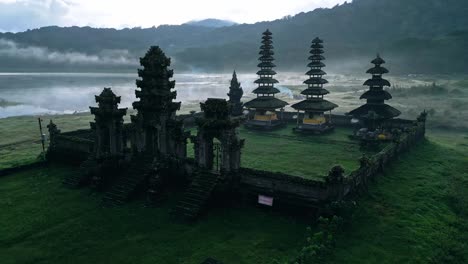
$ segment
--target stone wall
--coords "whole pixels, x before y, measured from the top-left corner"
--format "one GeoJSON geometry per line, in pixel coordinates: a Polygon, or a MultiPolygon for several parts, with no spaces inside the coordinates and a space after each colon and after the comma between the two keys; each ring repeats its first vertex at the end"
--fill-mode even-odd
{"type": "Polygon", "coordinates": [[[332,178],[330,176],[322,181],[305,179],[295,176],[279,173],[243,168],[239,171],[241,179],[241,191],[251,196],[263,195],[272,196],[275,202],[293,204],[298,206],[313,207],[318,207],[329,202],[343,199],[354,194],[363,188],[367,188],[367,182],[390,165],[395,158],[423,139],[425,135],[425,123],[405,120],[399,123],[397,119],[394,122],[399,124],[407,130],[400,138],[398,142],[392,142],[380,152],[373,156],[366,159],[361,159],[361,164],[360,168],[341,178],[332,178]]]}
{"type": "Polygon", "coordinates": [[[48,158],[51,158],[55,160],[74,162],[78,163],[86,159],[90,154],[93,150],[94,141],[92,140],[93,134],[92,130],[79,130],[70,132],[60,133],[54,137],[54,142],[51,142],[48,152],[48,158]]]}
{"type": "Polygon", "coordinates": [[[341,188],[339,197],[331,197],[334,199],[339,199],[346,196],[351,195],[363,188],[367,188],[367,182],[387,167],[402,153],[406,151],[420,141],[424,139],[425,135],[425,122],[418,122],[417,125],[407,128],[409,131],[403,134],[398,142],[391,143],[391,144],[375,155],[371,157],[368,161],[362,162],[360,168],[354,171],[344,179],[343,185],[336,188],[341,188]]]}
{"type": "Polygon", "coordinates": [[[241,168],[239,171],[241,186],[241,192],[255,198],[258,194],[270,196],[274,198],[274,203],[291,204],[308,207],[315,206],[328,197],[326,182],[306,179],[299,177],[281,173],[273,173],[271,172],[245,168],[241,168]]]}

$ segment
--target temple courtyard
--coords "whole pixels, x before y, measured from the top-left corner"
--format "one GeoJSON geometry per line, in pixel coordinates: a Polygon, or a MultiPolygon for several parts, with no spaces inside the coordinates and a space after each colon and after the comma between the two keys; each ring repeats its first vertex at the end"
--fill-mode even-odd
{"type": "MultiPolygon", "coordinates": [[[[337,127],[333,132],[318,136],[314,135],[306,135],[292,132],[292,129],[295,125],[291,124],[286,127],[277,130],[266,132],[264,131],[260,132],[242,127],[239,130],[239,136],[247,141],[242,151],[242,159],[241,166],[254,169],[283,173],[308,179],[313,179],[317,180],[321,179],[327,175],[329,170],[335,165],[341,165],[345,170],[345,174],[348,174],[359,167],[359,158],[364,154],[371,155],[377,153],[369,150],[361,150],[358,141],[352,140],[347,136],[352,135],[352,128],[337,127]]],[[[188,143],[188,156],[193,158],[193,145],[188,143]]],[[[192,134],[196,133],[194,128],[192,134]]]]}
{"type": "MultiPolygon", "coordinates": [[[[347,174],[359,167],[359,159],[364,152],[359,148],[359,142],[349,139],[348,135],[352,135],[352,129],[339,127],[330,133],[318,136],[306,136],[292,132],[293,123],[287,127],[269,132],[259,132],[248,130],[242,127],[239,128],[240,137],[247,141],[242,151],[242,159],[241,166],[245,167],[284,173],[310,179],[321,179],[327,174],[331,167],[338,164],[342,166],[347,174]]],[[[0,119],[0,130],[5,137],[0,141],[0,152],[3,158],[0,162],[0,169],[15,166],[34,161],[41,151],[41,145],[38,139],[39,131],[33,129],[38,121],[28,117],[17,117],[13,118],[0,119]]],[[[65,131],[88,128],[92,117],[88,114],[76,114],[50,117],[65,131]]],[[[193,144],[187,144],[188,156],[193,156],[193,144]]],[[[192,129],[190,133],[195,134],[196,129],[192,129]]],[[[375,154],[366,150],[368,155],[375,154]]]]}

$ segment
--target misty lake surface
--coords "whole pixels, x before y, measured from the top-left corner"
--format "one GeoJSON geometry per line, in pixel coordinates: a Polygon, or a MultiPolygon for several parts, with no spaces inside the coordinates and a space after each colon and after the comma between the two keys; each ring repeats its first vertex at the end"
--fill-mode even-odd
{"type": "MultiPolygon", "coordinates": [[[[136,73],[0,73],[0,118],[25,115],[68,114],[89,111],[89,106],[96,106],[94,96],[99,94],[104,87],[110,87],[121,99],[120,107],[132,108],[132,102],[137,101],[134,92],[136,88],[135,81],[138,77],[136,73]]],[[[199,103],[209,98],[227,98],[232,74],[200,74],[174,74],[173,80],[176,80],[177,100],[183,102],[181,113],[193,110],[199,110],[199,103]]],[[[325,76],[330,82],[326,88],[332,92],[326,97],[341,106],[337,112],[343,112],[360,103],[356,91],[363,88],[362,84],[368,76],[364,74],[356,76],[330,75],[325,76]],[[355,96],[355,100],[350,100],[355,96]]],[[[276,86],[281,92],[278,97],[291,103],[302,98],[297,98],[306,76],[302,73],[283,73],[276,76],[280,83],[276,86]],[[293,99],[293,92],[297,97],[293,99]]],[[[244,90],[244,102],[255,96],[251,92],[256,86],[253,81],[258,77],[254,74],[237,74],[244,90]]],[[[417,80],[390,78],[393,83],[417,84],[417,80]]]]}
{"type": "MultiPolygon", "coordinates": [[[[138,76],[132,73],[0,73],[0,118],[13,116],[28,115],[61,114],[89,111],[89,106],[95,106],[94,96],[99,94],[104,87],[110,87],[121,99],[120,107],[132,108],[132,102],[136,101],[135,92],[136,87],[135,82],[138,76]]],[[[175,74],[173,79],[176,80],[177,100],[182,102],[186,106],[197,107],[198,103],[211,97],[220,98],[227,98],[232,74],[175,74]]],[[[255,87],[254,80],[258,77],[254,74],[237,74],[246,95],[255,87]]],[[[292,96],[291,91],[287,88],[278,86],[286,96],[292,96]]],[[[187,112],[188,108],[183,109],[187,112]]]]}

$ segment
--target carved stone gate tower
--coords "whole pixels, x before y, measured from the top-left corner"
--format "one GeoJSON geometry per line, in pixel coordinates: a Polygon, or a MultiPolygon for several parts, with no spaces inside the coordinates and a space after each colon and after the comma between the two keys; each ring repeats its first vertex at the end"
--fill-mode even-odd
{"type": "Polygon", "coordinates": [[[131,117],[133,130],[132,137],[132,147],[135,152],[144,152],[154,156],[160,155],[175,156],[181,158],[185,158],[186,154],[186,139],[181,121],[176,120],[176,111],[180,109],[180,102],[172,102],[176,97],[177,93],[174,89],[175,85],[175,81],[171,80],[173,76],[173,70],[169,69],[171,61],[158,46],[153,46],[148,51],[144,57],[140,59],[140,63],[143,68],[138,70],[138,74],[140,78],[135,83],[140,90],[136,90],[136,96],[141,101],[134,102],[133,107],[138,111],[137,115],[131,117]]]}
{"type": "Polygon", "coordinates": [[[119,109],[117,104],[120,103],[120,98],[114,94],[110,88],[105,88],[100,95],[95,97],[96,102],[98,103],[98,107],[90,107],[91,112],[95,117],[95,122],[91,122],[91,127],[95,132],[95,140],[94,149],[96,157],[97,158],[108,156],[114,156],[122,154],[124,149],[123,124],[123,116],[125,116],[127,108],[119,109]]]}
{"type": "Polygon", "coordinates": [[[243,146],[244,140],[239,139],[236,129],[239,125],[238,121],[229,119],[229,105],[227,101],[223,99],[216,99],[210,98],[205,103],[201,103],[201,109],[204,113],[204,117],[197,120],[198,132],[196,136],[192,137],[195,147],[195,157],[198,167],[205,169],[212,170],[218,169],[222,174],[229,174],[238,170],[240,166],[241,149],[243,146]],[[216,149],[214,142],[216,138],[219,142],[219,152],[215,153],[216,149]],[[214,166],[216,158],[220,162],[214,166]]]}

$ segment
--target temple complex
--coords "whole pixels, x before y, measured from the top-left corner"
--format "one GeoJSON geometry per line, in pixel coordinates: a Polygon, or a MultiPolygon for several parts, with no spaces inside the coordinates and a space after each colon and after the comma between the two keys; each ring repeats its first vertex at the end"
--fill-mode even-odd
{"type": "Polygon", "coordinates": [[[250,128],[271,129],[281,126],[285,124],[281,115],[278,117],[277,109],[281,109],[281,113],[288,103],[275,97],[276,94],[281,92],[273,85],[279,82],[272,77],[277,73],[272,69],[277,66],[273,63],[274,57],[272,34],[268,29],[263,34],[259,55],[262,55],[258,58],[260,62],[257,66],[261,69],[256,74],[260,77],[254,82],[259,85],[253,92],[257,96],[252,100],[244,104],[246,108],[254,112],[249,114],[250,119],[246,121],[245,125],[250,128]]]}
{"type": "Polygon", "coordinates": [[[233,116],[239,116],[243,115],[243,104],[241,101],[241,99],[243,95],[243,90],[239,81],[238,81],[236,72],[234,70],[228,94],[229,100],[228,99],[230,115],[233,116]]]}
{"type": "Polygon", "coordinates": [[[386,62],[378,55],[375,59],[370,62],[375,66],[365,72],[371,74],[372,78],[365,81],[364,85],[370,88],[359,99],[366,99],[366,104],[363,105],[351,111],[347,114],[358,120],[363,128],[358,132],[362,136],[368,132],[372,132],[376,131],[375,135],[369,135],[372,137],[379,137],[383,139],[388,138],[383,133],[382,127],[384,122],[400,115],[400,111],[384,103],[393,97],[391,95],[388,91],[384,90],[384,86],[388,87],[391,85],[389,81],[382,78],[382,75],[389,72],[385,67],[380,66],[386,62]]]}
{"type": "MultiPolygon", "coordinates": [[[[117,108],[121,98],[115,95],[110,88],[106,88],[95,98],[98,105],[89,109],[95,118],[89,129],[63,132],[52,122],[48,125],[50,140],[47,156],[49,160],[66,161],[80,166],[80,172],[69,175],[64,181],[67,186],[74,187],[91,186],[104,193],[102,197],[103,205],[110,206],[119,205],[139,194],[145,194],[150,205],[156,204],[175,192],[177,201],[171,202],[171,214],[187,220],[194,220],[213,203],[247,202],[270,207],[318,208],[359,191],[368,179],[374,176],[399,153],[424,136],[426,112],[416,120],[392,119],[401,113],[383,102],[392,96],[382,88],[391,84],[381,76],[389,71],[381,66],[385,61],[379,57],[372,61],[375,67],[367,71],[373,76],[363,84],[371,88],[360,97],[368,102],[346,115],[334,115],[334,124],[324,114],[338,106],[324,99],[324,95],[330,93],[322,86],[328,82],[323,77],[323,41],[317,38],[312,41],[312,45],[306,89],[301,92],[306,98],[291,107],[304,114],[302,118],[294,118],[295,112],[286,112],[279,116],[275,112],[288,104],[274,96],[280,91],[273,85],[279,82],[273,78],[275,74],[271,31],[263,32],[258,78],[255,82],[258,86],[253,92],[257,97],[244,105],[251,111],[244,120],[241,98],[243,93],[235,71],[228,92],[229,99],[209,98],[200,104],[200,112],[187,115],[176,115],[181,103],[176,102],[175,82],[170,67],[171,61],[158,46],[151,47],[140,61],[142,68],[138,70],[136,101],[132,104],[138,114],[131,116],[131,123],[123,123],[127,109],[117,108]],[[243,123],[249,128],[271,129],[298,122],[294,131],[309,131],[321,133],[330,130],[335,126],[349,130],[352,118],[361,120],[365,130],[364,137],[375,139],[393,139],[387,135],[403,134],[399,140],[387,140],[385,150],[372,157],[377,162],[371,162],[365,157],[359,158],[359,168],[345,173],[341,166],[333,166],[327,174],[319,175],[312,171],[307,175],[299,175],[274,171],[274,164],[268,162],[268,168],[263,170],[258,167],[241,166],[242,154],[245,142],[239,135],[239,126],[243,123]]],[[[313,144],[311,139],[304,140],[303,135],[286,134],[284,129],[275,133],[259,133],[250,139],[267,136],[277,153],[286,150],[280,149],[294,140],[297,144],[291,149],[302,148],[304,144],[313,144]]],[[[346,142],[346,147],[359,146],[354,142],[346,142]]],[[[260,146],[254,156],[264,155],[260,146]]],[[[252,130],[247,134],[257,134],[252,130]]],[[[246,142],[253,145],[257,142],[246,142]]]]}
{"type": "Polygon", "coordinates": [[[324,53],[323,49],[322,40],[317,37],[312,42],[309,60],[312,61],[307,65],[311,69],[305,74],[310,77],[303,84],[307,84],[307,88],[300,93],[306,96],[306,99],[298,103],[292,105],[292,107],[298,111],[297,126],[294,130],[297,131],[309,131],[319,133],[331,130],[333,127],[331,120],[331,110],[339,106],[324,99],[324,96],[330,92],[322,87],[325,84],[329,82],[325,79],[321,77],[326,74],[322,69],[326,65],[321,61],[325,60],[322,54],[324,53]],[[299,118],[299,111],[304,112],[303,119],[299,118]],[[330,111],[329,119],[325,117],[324,113],[330,111]]]}

